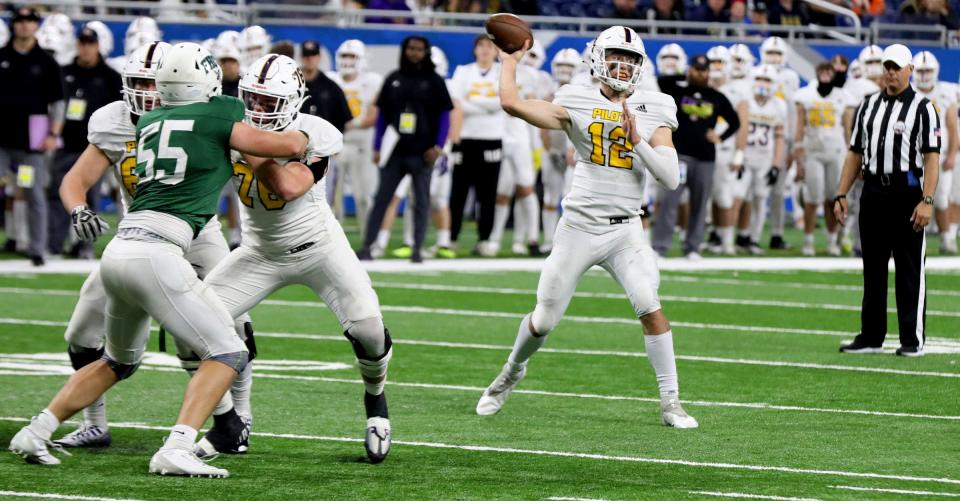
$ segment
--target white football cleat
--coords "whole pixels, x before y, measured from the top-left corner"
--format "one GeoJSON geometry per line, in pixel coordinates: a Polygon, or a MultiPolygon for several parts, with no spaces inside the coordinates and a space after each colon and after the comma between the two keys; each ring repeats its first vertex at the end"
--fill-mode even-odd
{"type": "Polygon", "coordinates": [[[477,253],[482,257],[495,257],[499,254],[500,250],[500,243],[493,241],[487,241],[483,242],[480,242],[477,247],[477,253]]]}
{"type": "Polygon", "coordinates": [[[513,254],[518,255],[525,256],[529,254],[528,248],[525,244],[516,242],[512,244],[511,250],[513,254]]]}
{"type": "Polygon", "coordinates": [[[661,403],[661,409],[662,421],[664,425],[684,429],[698,428],[698,422],[692,417],[685,412],[680,403],[676,398],[664,398],[661,403]]]}
{"type": "Polygon", "coordinates": [[[95,425],[81,424],[77,429],[59,439],[54,441],[54,443],[64,447],[106,447],[111,444],[112,438],[109,429],[95,425]]]}
{"type": "Polygon", "coordinates": [[[391,429],[389,419],[381,417],[372,417],[367,420],[367,425],[365,439],[365,447],[367,455],[371,462],[376,464],[383,462],[389,452],[391,444],[391,429]]]}
{"type": "Polygon", "coordinates": [[[225,478],[229,476],[229,472],[225,469],[213,467],[200,460],[191,450],[176,448],[162,448],[153,455],[149,465],[149,472],[165,476],[182,476],[216,478],[225,478]]]}
{"type": "Polygon", "coordinates": [[[816,254],[814,246],[811,244],[809,245],[805,244],[802,248],[802,255],[806,257],[814,257],[816,254]]]}
{"type": "Polygon", "coordinates": [[[24,426],[12,439],[9,446],[9,450],[25,459],[28,463],[44,465],[58,465],[62,462],[57,458],[51,455],[47,447],[49,446],[67,455],[71,455],[58,445],[43,439],[27,426],[24,426]]]}
{"type": "Polygon", "coordinates": [[[828,245],[827,252],[829,256],[836,257],[841,257],[842,253],[841,247],[836,243],[832,243],[828,245]]]}
{"type": "Polygon", "coordinates": [[[495,415],[501,409],[509,395],[517,384],[524,379],[526,372],[526,365],[524,364],[519,372],[514,372],[509,369],[514,365],[507,361],[500,373],[487,389],[485,390],[478,403],[476,409],[477,414],[483,416],[495,415]]]}

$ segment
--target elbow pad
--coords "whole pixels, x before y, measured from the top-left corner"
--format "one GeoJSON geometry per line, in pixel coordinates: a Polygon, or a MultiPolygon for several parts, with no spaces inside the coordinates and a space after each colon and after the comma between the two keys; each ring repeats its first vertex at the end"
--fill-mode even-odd
{"type": "Polygon", "coordinates": [[[651,147],[646,141],[642,141],[634,146],[633,154],[655,178],[658,182],[668,189],[672,190],[676,189],[679,185],[680,176],[679,171],[679,162],[676,149],[665,146],[651,147]]]}

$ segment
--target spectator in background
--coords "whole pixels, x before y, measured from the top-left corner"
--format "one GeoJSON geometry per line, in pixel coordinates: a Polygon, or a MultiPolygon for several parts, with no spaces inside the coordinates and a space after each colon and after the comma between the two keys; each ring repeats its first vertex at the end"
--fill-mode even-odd
{"type": "MultiPolygon", "coordinates": [[[[64,92],[60,68],[55,59],[40,47],[35,36],[39,26],[40,17],[32,8],[22,7],[16,11],[12,19],[13,36],[10,42],[0,50],[0,105],[5,117],[0,123],[0,174],[14,174],[16,178],[14,213],[20,212],[16,205],[26,200],[28,214],[15,218],[20,225],[29,226],[29,245],[26,251],[34,266],[43,266],[47,245],[48,207],[45,187],[47,183],[48,169],[45,153],[51,153],[57,150],[64,124],[64,92]]],[[[16,249],[15,235],[25,235],[22,226],[9,233],[5,248],[16,249]]]]}
{"type": "Polygon", "coordinates": [[[832,83],[833,87],[838,88],[842,88],[845,86],[847,79],[847,75],[849,67],[849,61],[846,56],[840,54],[836,54],[830,59],[830,63],[834,71],[834,79],[832,83]]]}
{"type": "MultiPolygon", "coordinates": [[[[756,25],[765,25],[772,24],[769,18],[768,11],[768,5],[766,0],[755,0],[753,3],[750,15],[751,24],[756,25]]],[[[766,31],[751,31],[752,34],[766,37],[770,33],[766,31]]]]}
{"type": "Polygon", "coordinates": [[[401,43],[400,68],[386,77],[376,103],[379,112],[374,140],[374,163],[381,164],[381,152],[386,160],[381,169],[379,186],[366,227],[363,245],[357,254],[360,259],[372,260],[371,251],[385,214],[398,185],[405,175],[411,175],[414,195],[414,243],[410,260],[415,263],[422,262],[421,250],[427,228],[430,203],[430,182],[435,162],[440,156],[449,131],[449,115],[453,107],[444,79],[436,73],[430,54],[430,44],[424,37],[410,35],[401,43]],[[391,148],[385,137],[388,127],[395,139],[391,148]]]}
{"type": "MultiPolygon", "coordinates": [[[[805,3],[800,0],[780,0],[770,5],[769,20],[769,24],[775,25],[794,26],[805,26],[810,24],[810,17],[805,3]]],[[[782,34],[787,32],[778,32],[782,34]]]]}
{"type": "Polygon", "coordinates": [[[881,15],[885,12],[886,8],[885,0],[853,0],[851,9],[862,18],[868,17],[876,17],[881,15]]]}
{"type": "MultiPolygon", "coordinates": [[[[87,147],[87,124],[93,112],[110,103],[121,99],[121,76],[106,64],[101,55],[98,33],[87,26],[81,31],[77,40],[76,58],[73,63],[64,67],[63,71],[67,102],[63,135],[63,148],[56,152],[50,169],[51,179],[48,188],[48,205],[53,208],[49,215],[48,251],[52,255],[63,254],[65,240],[71,227],[71,216],[60,207],[59,187],[64,176],[87,147]]],[[[76,254],[88,258],[94,257],[91,242],[84,242],[76,247],[76,254]]],[[[93,208],[98,207],[99,183],[89,190],[87,206],[93,208]]]]}
{"type": "MultiPolygon", "coordinates": [[[[707,22],[726,23],[730,22],[730,14],[726,4],[726,0],[706,0],[699,8],[692,13],[688,20],[700,22],[707,22]]],[[[713,30],[694,30],[693,34],[708,34],[713,30]]]]}
{"type": "Polygon", "coordinates": [[[275,54],[282,55],[295,59],[295,47],[292,41],[288,40],[282,40],[277,42],[271,47],[270,52],[275,54]]]}
{"type": "Polygon", "coordinates": [[[611,17],[619,19],[630,20],[634,20],[643,19],[644,17],[640,10],[638,9],[637,0],[613,0],[613,4],[614,10],[611,17]]]}
{"type": "Polygon", "coordinates": [[[301,44],[301,62],[303,74],[306,82],[308,98],[302,106],[301,111],[324,119],[336,127],[339,131],[344,132],[346,123],[353,118],[346,99],[341,88],[320,70],[320,44],[313,40],[307,40],[301,44]]]}
{"type": "MultiPolygon", "coordinates": [[[[374,10],[389,10],[411,12],[406,0],[359,0],[359,3],[363,5],[365,9],[374,10]]],[[[365,22],[374,23],[413,24],[413,17],[397,17],[393,18],[379,17],[368,17],[365,22]]]]}
{"type": "MultiPolygon", "coordinates": [[[[684,21],[684,8],[683,3],[679,0],[653,0],[652,7],[648,8],[646,15],[648,18],[652,12],[654,21],[684,21]]],[[[657,31],[662,34],[679,34],[680,30],[676,28],[658,28],[657,31]]]]}
{"type": "Polygon", "coordinates": [[[952,10],[946,0],[909,0],[901,5],[899,13],[898,21],[903,23],[912,24],[939,24],[944,26],[950,30],[955,30],[960,29],[960,24],[956,15],[952,10]]]}

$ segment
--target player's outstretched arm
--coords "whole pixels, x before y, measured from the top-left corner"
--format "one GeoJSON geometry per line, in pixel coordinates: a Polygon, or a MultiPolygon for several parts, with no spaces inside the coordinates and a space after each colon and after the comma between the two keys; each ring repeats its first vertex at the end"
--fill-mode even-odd
{"type": "Polygon", "coordinates": [[[59,189],[59,194],[63,205],[67,212],[72,212],[75,207],[86,205],[86,194],[106,172],[111,167],[111,160],[94,144],[89,144],[64,177],[59,189]]]}
{"type": "Polygon", "coordinates": [[[230,138],[230,147],[242,153],[264,158],[300,157],[304,154],[308,143],[307,134],[297,130],[289,130],[281,132],[276,132],[260,130],[242,122],[238,122],[234,124],[230,138]]]}
{"type": "Polygon", "coordinates": [[[634,148],[630,153],[653,175],[656,180],[669,190],[675,190],[679,185],[679,159],[672,140],[673,132],[669,127],[661,126],[654,131],[649,141],[644,140],[637,130],[634,117],[625,100],[622,104],[622,121],[624,125],[624,130],[634,148]]]}
{"type": "Polygon", "coordinates": [[[316,182],[310,168],[306,164],[299,162],[288,162],[283,166],[275,160],[248,155],[244,155],[244,159],[253,171],[257,179],[263,182],[270,191],[285,201],[291,201],[296,199],[308,192],[316,182]]]}
{"type": "Polygon", "coordinates": [[[516,83],[516,73],[517,65],[529,46],[529,41],[524,44],[522,49],[510,54],[500,50],[501,67],[500,84],[500,103],[504,111],[513,116],[520,118],[533,125],[542,129],[563,129],[570,119],[566,109],[561,106],[547,101],[521,98],[516,83]]]}

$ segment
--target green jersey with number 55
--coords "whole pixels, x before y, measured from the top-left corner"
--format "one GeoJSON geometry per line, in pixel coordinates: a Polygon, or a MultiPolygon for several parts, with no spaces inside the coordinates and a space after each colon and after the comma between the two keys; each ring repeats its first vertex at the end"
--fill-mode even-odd
{"type": "MultiPolygon", "coordinates": [[[[566,109],[570,119],[566,132],[575,149],[577,159],[571,191],[563,200],[564,222],[589,233],[600,234],[618,229],[611,221],[620,222],[640,217],[645,201],[646,167],[631,153],[633,149],[622,123],[622,104],[609,101],[596,86],[566,85],[558,89],[553,102],[566,109]]],[[[626,101],[634,117],[638,133],[645,140],[649,141],[657,128],[666,127],[672,130],[677,129],[676,104],[670,96],[657,92],[636,90],[626,101]]]]}
{"type": "Polygon", "coordinates": [[[244,119],[244,106],[240,100],[227,96],[215,96],[208,102],[172,107],[162,107],[143,116],[137,123],[137,155],[136,174],[139,179],[130,212],[149,210],[173,215],[187,222],[196,234],[216,214],[221,190],[233,175],[229,142],[234,124],[244,119]]]}

